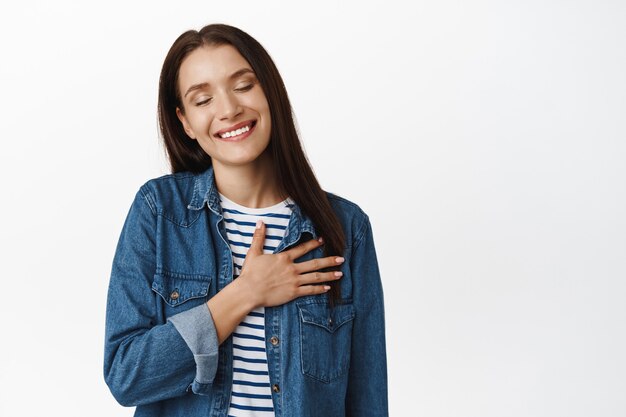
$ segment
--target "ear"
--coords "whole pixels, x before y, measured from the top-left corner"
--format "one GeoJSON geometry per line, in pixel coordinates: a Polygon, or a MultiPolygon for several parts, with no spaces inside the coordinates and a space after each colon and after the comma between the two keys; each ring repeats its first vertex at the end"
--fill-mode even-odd
{"type": "Polygon", "coordinates": [[[195,140],[196,139],[195,134],[191,128],[184,114],[180,109],[178,106],[176,109],[176,114],[178,118],[182,124],[184,129],[186,133],[190,138],[195,140]]]}

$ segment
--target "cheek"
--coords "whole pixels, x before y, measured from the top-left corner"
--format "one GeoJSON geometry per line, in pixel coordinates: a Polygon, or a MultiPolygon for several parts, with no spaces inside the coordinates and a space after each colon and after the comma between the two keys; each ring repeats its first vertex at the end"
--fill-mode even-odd
{"type": "Polygon", "coordinates": [[[190,117],[188,117],[188,121],[190,125],[194,131],[199,132],[206,132],[209,128],[213,119],[212,114],[208,111],[195,110],[191,112],[190,117]]]}
{"type": "Polygon", "coordinates": [[[269,111],[261,112],[261,116],[263,120],[263,131],[267,139],[267,141],[269,141],[271,137],[271,133],[272,127],[271,119],[269,111]]]}
{"type": "Polygon", "coordinates": [[[257,110],[262,116],[268,117],[270,112],[269,111],[269,104],[263,92],[259,89],[256,94],[249,97],[250,99],[247,105],[252,108],[257,110]]]}
{"type": "Polygon", "coordinates": [[[271,114],[268,103],[264,101],[263,106],[261,106],[259,110],[262,118],[264,119],[264,123],[269,132],[270,128],[271,130],[271,114]]]}

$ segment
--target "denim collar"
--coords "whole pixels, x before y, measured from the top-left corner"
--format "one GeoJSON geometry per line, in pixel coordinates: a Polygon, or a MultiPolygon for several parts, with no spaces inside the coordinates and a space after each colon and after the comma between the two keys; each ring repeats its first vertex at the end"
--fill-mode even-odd
{"type": "MultiPolygon", "coordinates": [[[[195,174],[193,196],[187,208],[191,210],[201,210],[206,204],[211,211],[218,215],[223,216],[217,188],[215,183],[213,166],[212,165],[206,170],[198,174],[195,174]]],[[[293,211],[288,227],[286,231],[283,246],[287,246],[297,241],[303,232],[309,232],[314,240],[318,238],[313,222],[307,215],[303,213],[297,203],[294,202],[293,211]]]]}

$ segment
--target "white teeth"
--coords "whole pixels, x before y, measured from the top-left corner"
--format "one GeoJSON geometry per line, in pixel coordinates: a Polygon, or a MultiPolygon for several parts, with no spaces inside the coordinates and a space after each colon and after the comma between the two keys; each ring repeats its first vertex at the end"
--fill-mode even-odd
{"type": "Polygon", "coordinates": [[[250,130],[250,126],[245,126],[245,127],[221,134],[220,137],[225,138],[229,138],[235,136],[241,135],[241,134],[249,131],[250,130]]]}

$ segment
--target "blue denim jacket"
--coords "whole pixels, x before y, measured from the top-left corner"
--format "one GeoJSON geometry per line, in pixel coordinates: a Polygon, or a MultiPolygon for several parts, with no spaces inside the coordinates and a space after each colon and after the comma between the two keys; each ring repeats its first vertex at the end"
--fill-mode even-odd
{"type": "MultiPolygon", "coordinates": [[[[218,346],[215,328],[206,302],[233,280],[232,254],[225,238],[225,227],[213,172],[210,168],[201,174],[178,173],[150,180],[139,189],[126,218],[113,261],[107,304],[104,361],[104,379],[119,404],[136,407],[135,416],[227,416],[232,382],[232,341],[230,337],[218,346]]],[[[266,340],[275,335],[280,343],[266,345],[275,414],[280,417],[388,416],[383,294],[369,217],[356,204],[330,193],[326,193],[346,233],[347,244],[341,269],[344,274],[340,281],[342,298],[333,308],[329,307],[327,295],[306,296],[265,310],[266,340]]],[[[312,221],[295,205],[285,236],[274,252],[280,252],[317,236],[312,221]]],[[[324,256],[321,247],[302,255],[296,262],[324,256]]]]}

